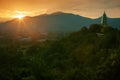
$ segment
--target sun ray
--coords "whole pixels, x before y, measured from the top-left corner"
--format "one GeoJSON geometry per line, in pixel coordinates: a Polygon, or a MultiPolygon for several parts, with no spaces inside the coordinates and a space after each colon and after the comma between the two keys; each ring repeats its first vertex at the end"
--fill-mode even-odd
{"type": "Polygon", "coordinates": [[[14,18],[22,19],[26,16],[24,14],[21,14],[14,16],[14,18]]]}

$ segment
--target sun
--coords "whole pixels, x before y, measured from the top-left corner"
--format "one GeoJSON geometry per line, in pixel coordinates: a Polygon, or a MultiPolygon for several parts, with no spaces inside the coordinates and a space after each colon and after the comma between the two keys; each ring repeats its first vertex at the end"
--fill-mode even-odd
{"type": "Polygon", "coordinates": [[[22,19],[26,16],[24,14],[20,14],[15,16],[14,17],[14,18],[21,19],[22,19]]]}

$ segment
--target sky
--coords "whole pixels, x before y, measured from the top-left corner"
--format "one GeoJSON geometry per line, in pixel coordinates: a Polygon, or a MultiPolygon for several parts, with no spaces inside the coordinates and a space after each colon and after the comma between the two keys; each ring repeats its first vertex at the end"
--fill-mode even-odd
{"type": "Polygon", "coordinates": [[[42,14],[46,14],[44,13],[48,14],[59,11],[70,13],[76,14],[87,17],[92,18],[96,18],[100,17],[103,13],[105,11],[109,17],[114,18],[120,18],[120,0],[0,0],[0,18],[4,20],[4,19],[13,18],[18,15],[22,14],[26,16],[36,16],[42,14]]]}

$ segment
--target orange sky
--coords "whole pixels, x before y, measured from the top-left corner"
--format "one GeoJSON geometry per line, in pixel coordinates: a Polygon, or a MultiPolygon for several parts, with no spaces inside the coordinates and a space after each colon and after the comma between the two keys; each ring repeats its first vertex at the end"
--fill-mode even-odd
{"type": "Polygon", "coordinates": [[[91,18],[96,18],[101,16],[104,11],[105,10],[108,16],[111,17],[119,17],[120,19],[120,0],[0,0],[0,18],[12,18],[17,15],[22,14],[23,14],[27,16],[35,16],[40,14],[56,12],[57,11],[68,12],[81,15],[82,16],[90,17],[91,18]]]}

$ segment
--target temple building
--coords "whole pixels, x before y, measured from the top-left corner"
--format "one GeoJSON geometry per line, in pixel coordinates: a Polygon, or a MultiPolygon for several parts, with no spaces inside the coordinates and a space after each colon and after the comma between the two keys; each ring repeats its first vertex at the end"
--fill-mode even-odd
{"type": "Polygon", "coordinates": [[[108,25],[107,21],[107,17],[105,12],[104,11],[102,18],[101,19],[101,23],[103,26],[107,26],[108,25]]]}

